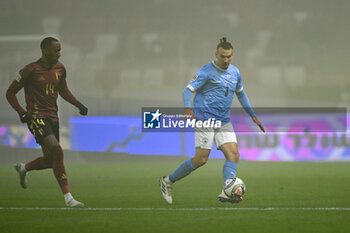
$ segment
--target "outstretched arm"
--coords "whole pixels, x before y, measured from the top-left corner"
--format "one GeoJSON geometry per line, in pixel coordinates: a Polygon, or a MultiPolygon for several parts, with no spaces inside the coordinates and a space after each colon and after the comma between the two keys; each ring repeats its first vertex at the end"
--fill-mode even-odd
{"type": "Polygon", "coordinates": [[[68,88],[67,84],[66,79],[62,79],[62,82],[59,91],[60,96],[65,100],[75,106],[80,110],[80,114],[83,115],[87,115],[88,111],[88,108],[86,107],[75,98],[68,88]]]}
{"type": "Polygon", "coordinates": [[[189,115],[193,118],[195,118],[196,117],[191,108],[191,101],[192,93],[190,89],[189,88],[185,88],[185,89],[182,94],[183,98],[183,101],[185,109],[184,115],[189,115]]]}
{"type": "Polygon", "coordinates": [[[243,90],[239,92],[236,92],[237,97],[240,103],[246,112],[251,116],[254,123],[258,125],[261,130],[261,131],[265,132],[265,130],[262,124],[258,119],[255,114],[252,108],[248,98],[244,90],[243,90]]]}

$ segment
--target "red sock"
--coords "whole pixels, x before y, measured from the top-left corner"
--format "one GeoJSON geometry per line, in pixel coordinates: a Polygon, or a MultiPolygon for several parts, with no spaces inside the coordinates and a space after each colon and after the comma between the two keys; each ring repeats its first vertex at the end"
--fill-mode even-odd
{"type": "Polygon", "coordinates": [[[68,183],[67,176],[64,165],[63,160],[63,152],[61,146],[56,146],[51,149],[52,162],[52,166],[54,174],[61,188],[63,194],[65,194],[69,192],[69,188],[68,183]]]}
{"type": "Polygon", "coordinates": [[[42,156],[44,157],[39,157],[25,164],[25,168],[27,171],[36,170],[41,170],[49,168],[53,167],[52,166],[52,162],[50,157],[48,156],[42,156]]]}

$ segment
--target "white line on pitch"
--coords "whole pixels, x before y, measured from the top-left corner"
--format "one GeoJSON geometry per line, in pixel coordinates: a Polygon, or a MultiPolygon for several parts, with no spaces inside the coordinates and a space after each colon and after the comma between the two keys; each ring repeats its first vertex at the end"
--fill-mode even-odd
{"type": "Polygon", "coordinates": [[[290,208],[286,208],[280,207],[282,208],[274,207],[260,208],[248,207],[244,208],[244,207],[238,208],[240,207],[234,208],[217,207],[199,208],[145,208],[139,207],[141,208],[127,208],[129,207],[114,208],[62,208],[28,207],[0,207],[0,210],[68,210],[91,211],[146,211],[211,211],[215,210],[232,211],[239,211],[243,210],[248,211],[252,210],[255,211],[275,211],[288,210],[311,211],[350,211],[350,208],[332,207],[326,208],[328,207],[322,208],[310,208],[304,207],[306,208],[300,207],[290,208]]]}

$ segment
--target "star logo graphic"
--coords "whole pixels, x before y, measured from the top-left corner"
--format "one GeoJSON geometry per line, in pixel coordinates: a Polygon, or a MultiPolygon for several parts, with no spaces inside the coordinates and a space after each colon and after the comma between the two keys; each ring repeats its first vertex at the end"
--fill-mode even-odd
{"type": "Polygon", "coordinates": [[[155,120],[159,121],[159,116],[163,115],[161,114],[163,113],[159,113],[159,109],[158,108],[156,112],[151,114],[153,117],[151,121],[152,122],[155,120]]]}
{"type": "Polygon", "coordinates": [[[143,111],[143,128],[146,129],[156,129],[161,128],[161,119],[163,114],[161,113],[159,109],[155,110],[157,111],[143,111]]]}

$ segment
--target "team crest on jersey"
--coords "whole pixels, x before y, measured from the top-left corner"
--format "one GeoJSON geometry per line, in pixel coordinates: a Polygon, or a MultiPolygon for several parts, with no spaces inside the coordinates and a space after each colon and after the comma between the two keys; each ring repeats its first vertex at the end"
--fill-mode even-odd
{"type": "Polygon", "coordinates": [[[58,80],[59,79],[61,75],[60,76],[60,72],[56,72],[56,79],[58,80]]]}
{"type": "Polygon", "coordinates": [[[203,144],[207,144],[209,141],[209,139],[204,137],[200,139],[203,144]]]}
{"type": "Polygon", "coordinates": [[[45,79],[41,74],[39,77],[39,81],[44,81],[45,79]]]}
{"type": "Polygon", "coordinates": [[[21,82],[20,81],[22,78],[23,77],[19,74],[18,74],[15,79],[17,82],[21,82]]]}
{"type": "Polygon", "coordinates": [[[192,79],[193,80],[195,80],[198,76],[199,75],[195,74],[192,79]]]}
{"type": "Polygon", "coordinates": [[[227,79],[230,79],[230,74],[228,74],[226,75],[227,79]]]}

